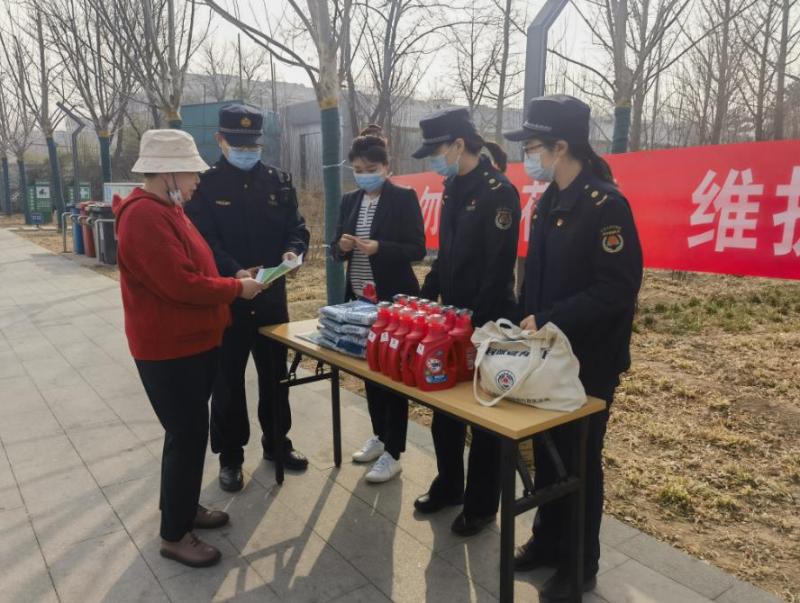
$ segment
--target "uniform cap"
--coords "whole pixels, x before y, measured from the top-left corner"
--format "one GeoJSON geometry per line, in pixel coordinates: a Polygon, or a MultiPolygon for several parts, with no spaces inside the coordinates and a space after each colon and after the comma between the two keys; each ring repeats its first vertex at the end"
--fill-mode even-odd
{"type": "Polygon", "coordinates": [[[477,131],[467,108],[453,107],[435,112],[423,118],[419,123],[423,139],[421,147],[413,153],[412,157],[419,159],[432,155],[441,144],[472,135],[477,135],[477,131]]]}
{"type": "Polygon", "coordinates": [[[512,141],[523,141],[541,137],[559,140],[564,140],[571,143],[584,143],[589,141],[590,106],[576,98],[566,95],[540,96],[531,100],[528,105],[524,122],[521,129],[507,132],[503,134],[506,139],[512,141]]]}
{"type": "Polygon", "coordinates": [[[141,138],[139,156],[131,171],[135,173],[146,174],[193,172],[205,172],[209,167],[201,157],[192,136],[185,131],[172,129],[147,130],[141,138]]]}
{"type": "Polygon", "coordinates": [[[263,113],[256,107],[244,104],[228,104],[219,109],[219,131],[230,145],[235,147],[248,146],[253,146],[260,144],[263,131],[263,113]]]}

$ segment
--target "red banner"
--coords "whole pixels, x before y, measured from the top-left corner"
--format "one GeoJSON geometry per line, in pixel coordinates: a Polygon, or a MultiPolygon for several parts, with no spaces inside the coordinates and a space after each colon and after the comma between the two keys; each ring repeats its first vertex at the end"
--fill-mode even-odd
{"type": "MultiPolygon", "coordinates": [[[[800,140],[736,144],[641,152],[606,156],[622,191],[631,203],[642,243],[646,267],[679,270],[800,279],[800,140]]],[[[442,177],[429,172],[393,177],[394,182],[416,189],[423,212],[428,248],[437,248],[442,187],[442,177]]],[[[520,192],[522,207],[519,253],[523,257],[527,251],[532,210],[547,184],[529,180],[519,163],[509,165],[508,176],[520,192]]]]}

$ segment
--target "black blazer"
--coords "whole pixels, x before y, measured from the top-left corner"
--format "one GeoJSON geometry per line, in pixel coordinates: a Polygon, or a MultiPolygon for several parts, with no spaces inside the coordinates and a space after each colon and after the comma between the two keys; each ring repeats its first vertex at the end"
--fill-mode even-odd
{"type": "MultiPolygon", "coordinates": [[[[379,299],[388,301],[398,293],[418,296],[420,290],[418,280],[412,269],[412,262],[421,261],[426,255],[425,239],[422,213],[415,190],[398,186],[387,180],[382,189],[379,203],[374,215],[369,238],[379,241],[379,251],[369,258],[379,299]]],[[[348,261],[352,253],[342,253],[337,244],[343,234],[355,234],[356,226],[364,191],[359,189],[345,194],[342,199],[339,219],[335,239],[329,244],[333,258],[338,261],[348,261]]],[[[347,299],[355,299],[350,278],[350,270],[348,264],[347,279],[347,299]]]]}

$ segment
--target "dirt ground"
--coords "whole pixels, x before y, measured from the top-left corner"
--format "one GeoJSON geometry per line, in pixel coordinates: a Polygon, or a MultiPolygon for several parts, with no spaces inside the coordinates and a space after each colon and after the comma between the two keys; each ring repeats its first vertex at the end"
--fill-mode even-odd
{"type": "MultiPolygon", "coordinates": [[[[639,302],[632,348],[633,366],[617,392],[606,441],[607,510],[621,520],[712,563],[793,603],[800,601],[800,311],[800,283],[740,277],[647,271],[639,302]]],[[[313,318],[325,295],[324,262],[318,250],[289,286],[292,319],[313,318]]],[[[22,230],[18,233],[55,252],[62,251],[61,237],[54,232],[22,230]]],[[[413,420],[429,424],[428,410],[414,407],[413,420]]],[[[363,393],[362,382],[346,376],[344,386],[363,393]]],[[[0,216],[0,227],[18,227],[19,223],[0,216]]],[[[98,268],[113,278],[114,268],[98,268]]]]}

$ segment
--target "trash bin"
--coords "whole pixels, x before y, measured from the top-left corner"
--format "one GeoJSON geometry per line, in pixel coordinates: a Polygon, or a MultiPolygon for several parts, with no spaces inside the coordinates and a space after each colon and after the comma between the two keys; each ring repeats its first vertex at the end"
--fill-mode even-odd
{"type": "Polygon", "coordinates": [[[70,219],[72,226],[73,248],[73,252],[76,254],[84,254],[83,229],[79,221],[79,217],[81,212],[80,207],[74,206],[69,206],[70,214],[71,214],[70,219]]]}
{"type": "Polygon", "coordinates": [[[85,255],[88,257],[96,257],[96,252],[94,242],[94,238],[91,225],[89,223],[89,210],[90,202],[82,202],[79,204],[80,212],[80,222],[82,226],[82,231],[85,255]]]}
{"type": "Polygon", "coordinates": [[[89,214],[92,222],[97,224],[96,231],[98,234],[98,239],[95,243],[96,250],[100,261],[106,264],[112,265],[116,264],[116,260],[117,244],[114,229],[114,218],[111,204],[105,203],[94,203],[89,208],[89,214]]]}

